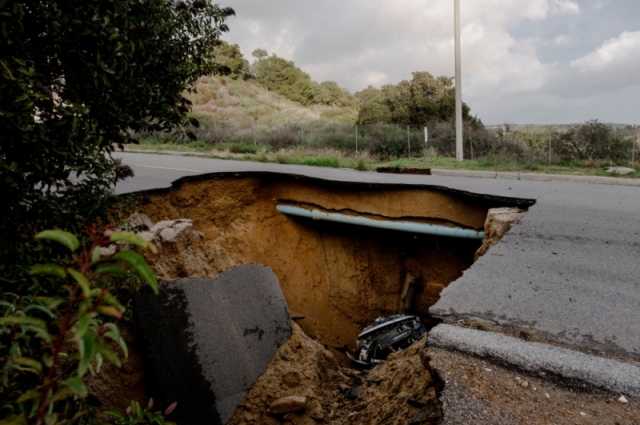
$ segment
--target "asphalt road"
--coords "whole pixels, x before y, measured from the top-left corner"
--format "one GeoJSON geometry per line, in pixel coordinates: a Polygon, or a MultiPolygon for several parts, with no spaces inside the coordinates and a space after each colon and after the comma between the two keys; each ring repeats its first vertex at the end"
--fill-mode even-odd
{"type": "Polygon", "coordinates": [[[193,157],[127,153],[120,156],[135,170],[136,176],[117,187],[119,193],[166,187],[179,177],[213,172],[248,171],[280,172],[334,180],[385,183],[399,183],[443,186],[484,194],[530,198],[537,200],[522,223],[514,228],[503,240],[446,290],[431,312],[447,322],[456,323],[466,319],[487,321],[510,333],[524,331],[536,339],[557,343],[586,351],[640,359],[640,187],[561,181],[535,181],[460,177],[387,175],[335,169],[217,160],[193,157]]]}

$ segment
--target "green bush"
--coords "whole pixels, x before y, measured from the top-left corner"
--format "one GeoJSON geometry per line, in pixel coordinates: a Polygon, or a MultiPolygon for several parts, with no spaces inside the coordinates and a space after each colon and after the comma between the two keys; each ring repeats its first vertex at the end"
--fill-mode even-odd
{"type": "Polygon", "coordinates": [[[120,333],[118,323],[125,313],[125,308],[107,287],[133,274],[157,292],[158,284],[155,276],[141,254],[127,247],[150,250],[153,246],[133,233],[113,232],[109,237],[96,233],[89,246],[81,250],[80,242],[73,234],[58,230],[40,232],[35,238],[41,241],[51,241],[65,248],[71,255],[59,261],[31,266],[30,273],[32,278],[54,289],[24,296],[3,291],[0,301],[0,358],[2,362],[0,385],[0,422],[4,424],[23,424],[50,425],[77,422],[92,415],[86,401],[89,392],[87,381],[89,376],[99,374],[104,364],[109,363],[119,367],[127,357],[127,345],[120,333]],[[115,249],[104,249],[108,243],[115,249]]]}

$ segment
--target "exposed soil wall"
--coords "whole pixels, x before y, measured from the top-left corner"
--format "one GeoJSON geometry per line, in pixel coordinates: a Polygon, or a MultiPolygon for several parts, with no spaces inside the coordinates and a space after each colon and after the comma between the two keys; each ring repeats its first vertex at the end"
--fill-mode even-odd
{"type": "Polygon", "coordinates": [[[504,205],[499,201],[484,200],[459,194],[416,188],[371,189],[336,186],[327,187],[323,183],[281,176],[245,177],[226,176],[202,181],[185,182],[169,192],[148,195],[142,210],[155,221],[183,218],[192,219],[196,230],[202,234],[163,246],[155,261],[156,271],[165,279],[216,275],[234,265],[258,263],[271,267],[278,277],[292,313],[305,317],[299,323],[309,335],[334,348],[344,347],[353,343],[359,330],[378,316],[405,310],[425,315],[444,287],[457,278],[473,263],[480,241],[420,236],[292,219],[279,213],[275,208],[278,202],[316,206],[322,209],[395,219],[411,219],[483,230],[488,209],[504,205]],[[410,299],[401,297],[408,287],[415,295],[410,299]]]}

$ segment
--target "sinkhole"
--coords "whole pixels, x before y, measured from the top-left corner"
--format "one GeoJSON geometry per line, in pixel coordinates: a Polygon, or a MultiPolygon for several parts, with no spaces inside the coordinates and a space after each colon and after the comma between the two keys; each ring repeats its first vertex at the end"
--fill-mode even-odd
{"type": "Polygon", "coordinates": [[[338,182],[271,173],[233,173],[181,179],[171,189],[145,193],[142,211],[155,221],[185,218],[193,220],[194,228],[201,234],[198,239],[165,247],[152,261],[159,276],[166,280],[187,277],[213,277],[236,265],[257,263],[270,267],[278,277],[292,316],[307,334],[334,349],[352,348],[360,330],[379,316],[400,313],[416,314],[429,323],[428,308],[437,301],[442,290],[473,264],[479,249],[483,248],[485,225],[489,211],[496,208],[514,208],[525,211],[532,204],[531,200],[480,195],[441,187],[338,182]]]}

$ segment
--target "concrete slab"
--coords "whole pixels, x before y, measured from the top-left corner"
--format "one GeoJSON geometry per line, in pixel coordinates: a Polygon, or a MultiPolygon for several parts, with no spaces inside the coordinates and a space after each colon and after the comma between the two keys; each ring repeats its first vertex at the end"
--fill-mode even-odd
{"type": "Polygon", "coordinates": [[[214,279],[186,279],[163,283],[160,295],[146,294],[137,299],[136,320],[143,342],[148,368],[147,377],[152,384],[151,391],[157,399],[166,403],[177,401],[179,422],[186,425],[225,424],[247,392],[263,373],[277,350],[291,335],[290,321],[286,303],[277,279],[271,269],[255,265],[235,267],[214,279]]]}

